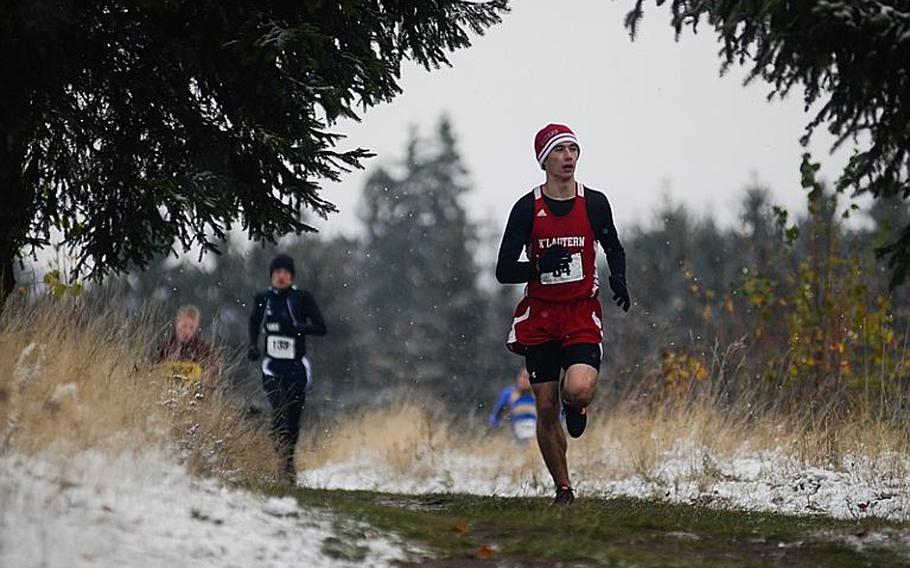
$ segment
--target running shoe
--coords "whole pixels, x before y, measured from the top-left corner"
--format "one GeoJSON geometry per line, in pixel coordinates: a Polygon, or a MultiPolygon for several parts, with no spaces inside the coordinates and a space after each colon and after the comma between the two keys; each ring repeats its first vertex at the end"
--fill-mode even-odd
{"type": "Polygon", "coordinates": [[[572,504],[575,498],[573,489],[569,486],[561,486],[557,488],[555,497],[552,505],[566,506],[572,504]]]}
{"type": "Polygon", "coordinates": [[[579,408],[565,404],[563,404],[563,411],[564,411],[566,427],[569,434],[572,438],[578,438],[584,433],[587,421],[586,408],[579,408]]]}

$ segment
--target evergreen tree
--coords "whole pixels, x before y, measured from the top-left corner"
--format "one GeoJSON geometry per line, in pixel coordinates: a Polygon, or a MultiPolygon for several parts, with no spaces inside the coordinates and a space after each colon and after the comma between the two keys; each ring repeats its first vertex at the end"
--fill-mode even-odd
{"type": "Polygon", "coordinates": [[[747,266],[769,268],[774,254],[774,244],[775,226],[773,221],[769,190],[759,185],[754,185],[746,189],[746,195],[742,203],[740,216],[743,226],[744,243],[747,254],[743,260],[747,266]]]}
{"type": "Polygon", "coordinates": [[[337,180],[343,171],[360,166],[366,149],[338,150],[339,135],[328,130],[339,117],[357,118],[356,110],[388,101],[398,93],[401,62],[409,58],[429,69],[448,63],[447,52],[470,45],[468,32],[479,33],[498,22],[506,9],[506,0],[418,2],[388,0],[296,1],[234,0],[211,2],[179,0],[167,2],[7,2],[0,14],[0,187],[5,203],[0,212],[0,303],[14,287],[14,263],[28,246],[41,247],[57,234],[76,259],[75,272],[95,276],[143,264],[177,246],[211,251],[236,223],[255,240],[272,240],[287,233],[311,229],[299,216],[303,209],[323,215],[335,208],[317,193],[320,180],[337,180]]]}
{"type": "MultiPolygon", "coordinates": [[[[910,55],[910,4],[905,0],[804,0],[800,1],[754,0],[656,0],[657,5],[670,4],[677,36],[688,25],[694,30],[705,20],[723,42],[723,70],[736,63],[751,65],[747,80],[762,79],[772,86],[771,96],[785,96],[795,87],[803,87],[806,108],[817,107],[818,111],[808,124],[802,142],[806,143],[816,128],[824,124],[837,139],[837,145],[854,140],[856,151],[837,184],[838,192],[852,187],[857,194],[868,192],[878,199],[898,195],[910,198],[910,77],[906,70],[910,55]],[[869,145],[860,145],[857,140],[869,140],[869,145]]],[[[904,224],[878,252],[889,258],[893,286],[904,280],[910,267],[910,224],[904,224]]],[[[633,35],[642,16],[645,0],[638,0],[625,20],[633,35]]]]}
{"type": "Polygon", "coordinates": [[[364,189],[362,219],[366,228],[365,251],[365,286],[373,349],[371,370],[383,380],[400,377],[411,385],[427,387],[436,393],[462,400],[477,393],[479,379],[477,365],[478,337],[485,314],[483,299],[477,287],[477,270],[470,251],[476,240],[475,227],[468,222],[461,199],[469,189],[450,123],[443,118],[433,140],[423,140],[412,134],[401,176],[383,167],[370,176],[364,189]]]}
{"type": "MultiPolygon", "coordinates": [[[[525,364],[524,358],[511,353],[506,349],[506,342],[516,306],[520,298],[520,288],[512,286],[497,286],[485,294],[487,305],[483,324],[477,332],[479,337],[478,357],[474,368],[481,383],[478,386],[481,402],[492,403],[503,387],[514,382],[518,372],[525,364]]],[[[487,246],[496,247],[499,242],[488,242],[487,246]]]]}

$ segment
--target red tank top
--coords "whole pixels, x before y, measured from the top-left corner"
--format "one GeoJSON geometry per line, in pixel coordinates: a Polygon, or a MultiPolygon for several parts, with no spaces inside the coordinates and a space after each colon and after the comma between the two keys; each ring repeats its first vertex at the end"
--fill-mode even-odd
{"type": "Polygon", "coordinates": [[[547,301],[564,302],[596,297],[598,293],[598,281],[596,267],[596,239],[588,217],[584,193],[584,186],[577,182],[577,192],[572,208],[568,214],[561,216],[554,215],[548,208],[540,185],[533,190],[534,200],[534,215],[530,241],[526,249],[526,253],[530,261],[536,266],[540,258],[548,247],[558,244],[565,246],[573,257],[569,270],[560,274],[553,273],[537,274],[528,284],[526,293],[529,297],[547,301]]]}

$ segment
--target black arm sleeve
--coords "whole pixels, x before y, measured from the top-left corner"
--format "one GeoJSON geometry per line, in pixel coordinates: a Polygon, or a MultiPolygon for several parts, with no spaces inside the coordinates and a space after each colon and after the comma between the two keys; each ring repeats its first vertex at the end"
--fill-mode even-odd
{"type": "Polygon", "coordinates": [[[254,298],[251,312],[248,324],[249,340],[251,346],[257,346],[265,308],[265,296],[261,294],[257,294],[254,298]]]}
{"type": "Polygon", "coordinates": [[[617,231],[613,220],[612,213],[607,197],[602,192],[586,189],[585,195],[588,215],[596,237],[600,243],[607,259],[611,274],[625,281],[626,267],[625,252],[619,240],[617,231]]]}
{"type": "Polygon", "coordinates": [[[512,208],[503,236],[498,256],[496,271],[496,279],[503,284],[513,284],[529,282],[533,278],[535,273],[533,265],[530,261],[519,261],[522,251],[529,241],[533,224],[534,206],[533,195],[529,193],[520,199],[512,208]]]}
{"type": "Polygon", "coordinates": [[[297,326],[298,331],[306,335],[323,336],[327,334],[327,328],[320,310],[314,298],[310,292],[304,291],[301,296],[301,303],[300,307],[302,311],[301,318],[301,322],[297,326]]]}

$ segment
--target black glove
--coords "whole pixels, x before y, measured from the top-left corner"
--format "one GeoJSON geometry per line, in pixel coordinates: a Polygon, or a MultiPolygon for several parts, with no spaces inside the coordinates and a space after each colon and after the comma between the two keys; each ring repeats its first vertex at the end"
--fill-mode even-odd
{"type": "Polygon", "coordinates": [[[568,273],[572,261],[572,257],[567,248],[561,245],[554,245],[546,249],[538,261],[538,271],[541,273],[568,273]]]}
{"type": "Polygon", "coordinates": [[[621,307],[624,311],[628,312],[631,303],[627,285],[624,279],[616,276],[609,276],[609,285],[614,294],[613,299],[618,307],[621,307]]]}
{"type": "Polygon", "coordinates": [[[247,357],[251,361],[257,361],[260,357],[260,352],[257,346],[253,345],[249,347],[247,357]]]}

